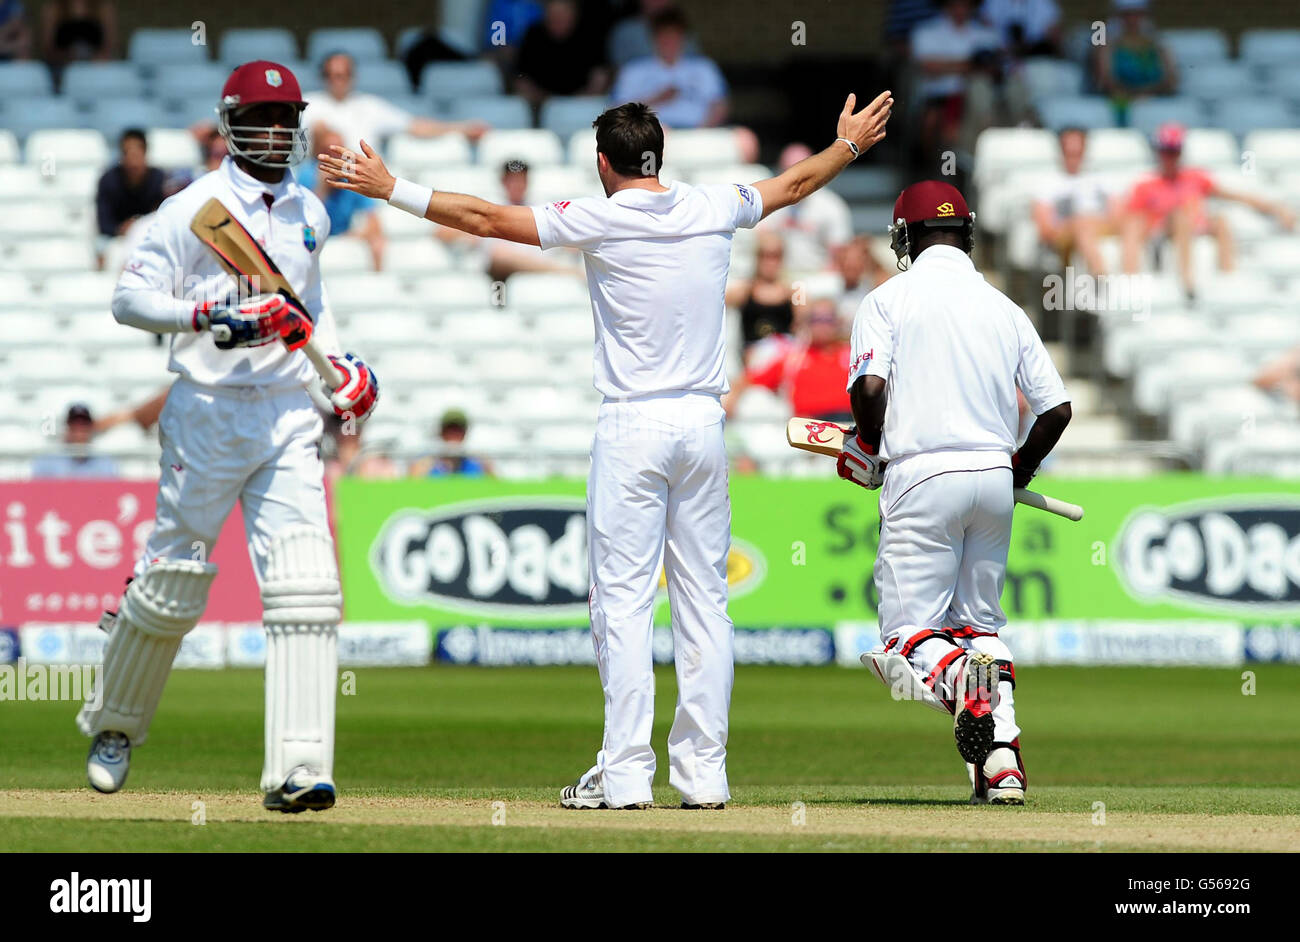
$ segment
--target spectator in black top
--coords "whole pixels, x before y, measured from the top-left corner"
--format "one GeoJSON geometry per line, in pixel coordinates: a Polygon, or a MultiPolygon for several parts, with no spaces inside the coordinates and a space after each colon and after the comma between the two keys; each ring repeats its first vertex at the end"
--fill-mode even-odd
{"type": "Polygon", "coordinates": [[[96,200],[98,227],[101,235],[108,238],[123,234],[135,218],[154,212],[164,199],[165,176],[162,170],[148,165],[145,133],[138,129],[129,129],[123,132],[120,141],[120,162],[105,172],[99,181],[96,200]]]}
{"type": "Polygon", "coordinates": [[[602,95],[608,86],[609,74],[604,64],[602,46],[592,40],[587,32],[579,28],[578,8],[575,0],[547,0],[542,20],[530,27],[522,42],[516,66],[515,92],[536,106],[552,95],[602,95]]]}
{"type": "Polygon", "coordinates": [[[74,61],[104,61],[110,59],[116,46],[116,8],[112,0],[53,0],[42,7],[44,56],[54,70],[60,73],[63,67],[74,61]]]}

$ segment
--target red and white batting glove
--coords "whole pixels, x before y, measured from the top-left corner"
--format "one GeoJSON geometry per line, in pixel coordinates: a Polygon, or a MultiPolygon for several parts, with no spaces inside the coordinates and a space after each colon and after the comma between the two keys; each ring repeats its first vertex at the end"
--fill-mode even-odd
{"type": "Polygon", "coordinates": [[[883,482],[883,475],[887,462],[880,458],[853,430],[853,435],[846,435],[837,462],[837,472],[840,477],[867,489],[872,490],[880,488],[883,482]]]}
{"type": "Polygon", "coordinates": [[[334,390],[324,387],[337,415],[344,418],[351,417],[361,422],[373,411],[379,396],[379,384],[373,370],[355,355],[348,353],[340,357],[330,356],[330,361],[344,376],[343,382],[334,390]]]}
{"type": "Polygon", "coordinates": [[[306,344],[312,333],[312,322],[300,306],[280,294],[261,294],[235,304],[208,301],[202,302],[195,306],[192,324],[194,331],[211,331],[217,347],[221,349],[261,346],[282,338],[291,350],[306,344]]]}

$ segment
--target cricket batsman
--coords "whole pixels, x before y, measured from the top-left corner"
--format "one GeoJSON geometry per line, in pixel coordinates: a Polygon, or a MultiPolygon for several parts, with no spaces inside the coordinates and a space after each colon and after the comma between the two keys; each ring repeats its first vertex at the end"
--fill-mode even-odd
{"type": "Polygon", "coordinates": [[[297,183],[289,167],[307,155],[301,88],[290,70],[272,61],[252,61],[234,69],[221,92],[218,126],[230,152],[222,164],[164,203],[144,241],[128,262],[111,299],[118,322],[171,337],[170,371],[178,374],[160,417],[161,467],[155,525],[116,613],[107,613],[102,623],[110,632],[103,665],[101,709],[82,708],[77,726],[92,739],[86,767],[91,787],[103,793],[119,791],[127,776],[132,749],[143,744],[181,641],[201,617],[217,567],[206,560],[235,501],[242,505],[249,551],[260,586],[266,635],[264,807],[277,811],[323,810],[335,804],[333,773],[337,628],[341,615],[340,582],[327,517],[319,444],[323,422],[306,389],[315,375],[305,356],[290,349],[312,336],[343,376],[342,385],[326,391],[337,414],[360,421],[374,408],[379,393],[375,374],[356,356],[341,353],[320,275],[320,250],[330,232],[326,210],[314,194],[297,183]],[[302,304],[282,293],[247,296],[189,227],[197,212],[211,197],[218,199],[276,263],[302,304]]]}
{"type": "Polygon", "coordinates": [[[1069,396],[1027,314],[981,276],[972,263],[974,216],[955,186],[926,180],[906,188],[896,202],[890,232],[902,272],[865,297],[854,319],[848,388],[855,421],[837,462],[840,476],[868,489],[880,488],[881,531],[874,572],[883,650],[864,657],[885,684],[953,714],[957,748],[967,764],[975,803],[1023,805],[1026,785],[1013,698],[1015,675],[1011,651],[997,635],[1007,622],[1000,604],[1012,525],[1013,487],[1026,487],[1071,420],[1069,396]],[[1018,451],[1018,388],[1037,418],[1018,451]]]}

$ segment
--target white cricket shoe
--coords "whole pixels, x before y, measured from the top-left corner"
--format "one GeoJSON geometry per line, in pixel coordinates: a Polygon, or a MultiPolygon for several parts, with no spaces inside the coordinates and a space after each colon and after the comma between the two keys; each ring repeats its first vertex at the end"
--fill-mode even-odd
{"type": "Polygon", "coordinates": [[[297,766],[288,775],[284,784],[278,788],[266,793],[263,802],[265,809],[285,813],[300,813],[305,810],[322,811],[333,807],[336,799],[335,786],[331,779],[313,772],[305,766],[297,766]]]}
{"type": "Polygon", "coordinates": [[[996,742],[982,768],[982,775],[977,777],[975,765],[967,764],[973,788],[971,804],[1021,805],[1025,803],[1027,780],[1019,752],[1018,739],[1013,743],[996,742]]]}
{"type": "MultiPolygon", "coordinates": [[[[578,780],[574,783],[563,788],[561,794],[561,806],[570,809],[611,809],[605,798],[602,775],[598,773],[578,780]]],[[[621,810],[643,810],[652,807],[653,801],[631,803],[617,807],[621,810]]]]}
{"type": "Polygon", "coordinates": [[[954,691],[955,708],[954,723],[954,734],[958,750],[965,762],[983,766],[993,748],[994,738],[994,722],[993,711],[998,704],[999,667],[993,655],[980,652],[970,652],[964,661],[954,691]]]}
{"type": "Polygon", "coordinates": [[[115,731],[102,731],[96,735],[91,744],[87,759],[87,774],[90,786],[100,793],[115,793],[122,787],[128,775],[131,745],[128,737],[123,733],[115,731]]]}

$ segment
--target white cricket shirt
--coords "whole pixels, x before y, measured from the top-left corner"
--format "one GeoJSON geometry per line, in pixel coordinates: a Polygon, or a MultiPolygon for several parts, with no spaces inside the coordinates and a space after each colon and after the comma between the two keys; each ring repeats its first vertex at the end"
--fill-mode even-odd
{"type": "Polygon", "coordinates": [[[924,249],[908,270],[884,282],[864,299],[854,320],[848,387],[865,374],[886,379],[888,399],[880,453],[892,463],[919,455],[944,455],[938,463],[948,470],[1010,466],[1010,457],[1016,449],[1019,423],[1016,389],[1021,390],[1036,416],[1069,400],[1065,387],[1042,342],[1025,313],[1006,296],[986,282],[966,253],[953,246],[937,245],[924,249]]]}
{"type": "Polygon", "coordinates": [[[595,325],[594,387],[608,398],[647,397],[686,392],[720,396],[729,390],[725,367],[725,293],[733,232],[740,227],[752,228],[762,216],[761,196],[753,187],[738,184],[688,185],[675,182],[663,193],[636,188],[619,190],[609,198],[588,197],[533,207],[542,249],[570,246],[583,251],[595,325]]]}
{"type": "Polygon", "coordinates": [[[330,230],[327,212],[318,198],[287,173],[279,184],[265,184],[242,172],[228,156],[219,168],[203,176],[162,204],[142,241],[128,259],[114,293],[111,309],[120,323],[171,335],[170,370],[202,384],[283,387],[305,385],[316,375],[305,356],[277,342],[258,347],[218,350],[210,332],[192,332],[192,315],[197,300],[221,300],[237,291],[237,281],[223,270],[212,250],[198,240],[190,228],[193,217],[208,199],[216,196],[255,238],[279,268],[316,323],[315,333],[323,349],[334,354],[339,347],[320,276],[319,255],[330,230]]]}

